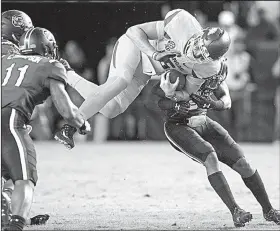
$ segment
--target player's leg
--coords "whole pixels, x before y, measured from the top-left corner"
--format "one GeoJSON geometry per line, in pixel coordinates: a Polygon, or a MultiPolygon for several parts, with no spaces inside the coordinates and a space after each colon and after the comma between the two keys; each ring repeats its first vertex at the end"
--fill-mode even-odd
{"type": "MultiPolygon", "coordinates": [[[[148,81],[149,77],[143,74],[139,76],[133,77],[137,68],[139,69],[141,58],[140,51],[126,35],[123,35],[118,41],[115,46],[111,61],[108,79],[104,84],[100,86],[87,97],[79,109],[79,111],[83,114],[85,119],[88,119],[99,111],[107,117],[112,118],[123,112],[128,106],[137,96],[148,81]]],[[[68,148],[73,148],[74,144],[73,135],[76,131],[76,129],[69,126],[70,125],[66,125],[55,135],[55,139],[64,144],[68,148]]]]}
{"type": "Polygon", "coordinates": [[[253,167],[251,165],[245,157],[243,152],[239,144],[237,144],[224,128],[216,122],[208,118],[207,121],[208,128],[210,132],[205,139],[209,141],[215,148],[218,154],[220,161],[226,164],[234,170],[239,173],[246,186],[248,187],[261,206],[262,208],[265,219],[269,221],[273,221],[276,223],[280,224],[280,212],[272,207],[264,185],[262,180],[257,170],[253,167]]]}
{"type": "Polygon", "coordinates": [[[79,111],[83,114],[85,119],[87,119],[91,117],[103,108],[107,102],[116,96],[124,90],[131,82],[136,69],[138,66],[141,59],[141,55],[140,51],[126,35],[122,35],[116,43],[114,49],[110,66],[108,80],[103,84],[94,92],[86,99],[79,109],[79,111]]]}
{"type": "Polygon", "coordinates": [[[2,111],[2,131],[6,134],[2,138],[2,165],[6,167],[9,172],[9,174],[14,183],[14,189],[11,200],[12,210],[12,216],[8,225],[11,230],[22,230],[25,224],[32,203],[34,188],[37,181],[36,160],[36,155],[33,143],[24,126],[24,119],[15,109],[5,108],[2,111]]]}
{"type": "Polygon", "coordinates": [[[235,226],[243,226],[250,218],[252,214],[246,212],[239,213],[239,207],[236,202],[233,196],[229,186],[225,177],[220,169],[218,158],[216,153],[212,145],[203,139],[200,134],[203,134],[204,125],[198,126],[194,129],[188,126],[184,126],[171,123],[165,123],[165,133],[170,143],[172,143],[175,147],[186,155],[198,162],[202,163],[206,169],[208,179],[211,185],[215,191],[219,196],[228,208],[233,216],[235,226]]]}

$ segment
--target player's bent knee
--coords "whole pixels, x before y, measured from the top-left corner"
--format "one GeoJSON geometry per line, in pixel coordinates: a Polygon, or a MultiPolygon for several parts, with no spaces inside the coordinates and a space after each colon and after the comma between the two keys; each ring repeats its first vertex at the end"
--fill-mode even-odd
{"type": "Polygon", "coordinates": [[[208,174],[209,172],[213,173],[219,171],[219,162],[216,152],[212,152],[208,154],[206,159],[204,163],[204,166],[206,167],[208,174]]]}
{"type": "Polygon", "coordinates": [[[236,163],[233,164],[232,169],[233,169],[237,172],[243,177],[249,177],[254,174],[256,169],[252,168],[250,164],[247,160],[247,159],[243,157],[243,158],[238,159],[236,162],[236,163]]]}

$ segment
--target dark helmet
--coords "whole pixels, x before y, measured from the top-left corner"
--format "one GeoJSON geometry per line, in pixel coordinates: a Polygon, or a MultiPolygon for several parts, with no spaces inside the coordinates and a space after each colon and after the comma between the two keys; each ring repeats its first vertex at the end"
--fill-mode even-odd
{"type": "Polygon", "coordinates": [[[202,38],[204,42],[204,44],[206,48],[209,53],[209,57],[213,60],[216,60],[223,56],[228,50],[231,42],[229,34],[224,30],[224,29],[212,27],[214,28],[207,28],[203,30],[203,33],[202,38]]]}
{"type": "Polygon", "coordinates": [[[31,20],[29,16],[25,13],[21,11],[17,10],[9,10],[2,13],[1,26],[2,39],[6,39],[16,44],[19,42],[20,38],[24,32],[31,28],[33,28],[33,25],[31,20]]]}
{"type": "Polygon", "coordinates": [[[52,33],[48,30],[44,28],[36,27],[29,30],[23,34],[20,40],[19,45],[20,53],[24,55],[35,54],[42,55],[42,56],[54,59],[58,59],[58,47],[56,43],[56,41],[52,33]]]}

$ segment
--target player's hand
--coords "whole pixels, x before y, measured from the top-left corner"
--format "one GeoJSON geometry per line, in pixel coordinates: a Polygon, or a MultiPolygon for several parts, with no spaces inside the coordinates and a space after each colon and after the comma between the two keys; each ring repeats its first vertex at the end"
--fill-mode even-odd
{"type": "Polygon", "coordinates": [[[223,110],[225,109],[225,106],[222,100],[214,100],[209,97],[209,98],[204,97],[193,93],[190,96],[194,103],[196,103],[198,107],[202,108],[203,109],[223,110]]]}
{"type": "Polygon", "coordinates": [[[190,107],[190,104],[188,102],[184,101],[179,101],[181,102],[176,102],[174,106],[175,111],[182,115],[188,115],[190,107]]]}
{"type": "Polygon", "coordinates": [[[162,62],[167,62],[169,59],[174,57],[180,55],[180,52],[174,51],[170,52],[166,51],[157,51],[153,53],[152,58],[157,61],[162,62]]]}
{"type": "Polygon", "coordinates": [[[176,90],[179,84],[179,77],[177,77],[176,82],[173,84],[170,82],[169,75],[165,73],[164,72],[161,76],[160,88],[164,91],[166,97],[169,97],[167,98],[174,96],[176,90]]]}
{"type": "Polygon", "coordinates": [[[73,71],[73,70],[67,60],[60,58],[59,62],[62,64],[63,64],[64,68],[65,66],[66,71],[73,71]]]}
{"type": "Polygon", "coordinates": [[[84,121],[84,123],[78,130],[79,133],[83,135],[85,135],[89,132],[91,131],[91,127],[88,121],[84,121]]]}

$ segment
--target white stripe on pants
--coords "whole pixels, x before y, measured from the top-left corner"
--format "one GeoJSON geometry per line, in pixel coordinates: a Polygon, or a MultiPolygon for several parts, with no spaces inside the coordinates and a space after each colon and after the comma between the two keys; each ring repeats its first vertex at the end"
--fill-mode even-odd
{"type": "Polygon", "coordinates": [[[166,121],[164,124],[164,132],[168,140],[183,153],[190,158],[204,165],[204,163],[199,159],[190,154],[189,154],[181,147],[169,136],[166,130],[166,121]]]}
{"type": "Polygon", "coordinates": [[[18,135],[16,131],[15,130],[14,126],[15,122],[16,110],[14,109],[12,109],[12,111],[9,122],[9,127],[12,134],[17,144],[18,149],[19,151],[21,164],[23,177],[23,180],[27,180],[27,172],[25,156],[24,152],[24,148],[18,135]]]}

